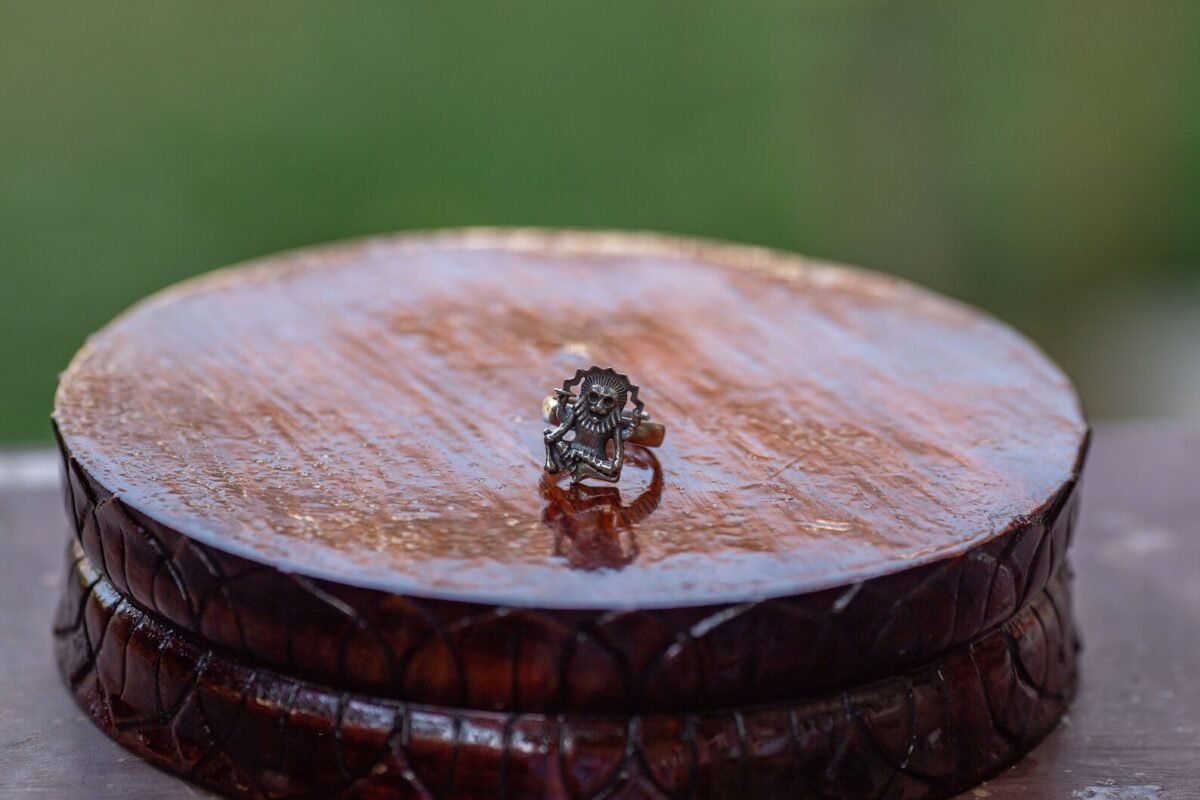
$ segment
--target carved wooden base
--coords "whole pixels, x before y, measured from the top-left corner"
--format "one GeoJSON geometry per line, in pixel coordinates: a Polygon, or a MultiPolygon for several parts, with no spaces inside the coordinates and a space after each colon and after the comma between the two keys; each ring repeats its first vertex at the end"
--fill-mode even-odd
{"type": "Polygon", "coordinates": [[[1052,729],[1074,691],[1077,644],[1072,624],[1066,568],[1007,623],[907,673],[828,696],[732,710],[621,715],[507,713],[412,704],[337,690],[251,665],[211,649],[149,615],[114,588],[72,544],[68,582],[56,629],[59,666],[79,703],[108,735],[153,763],[233,797],[497,798],[738,797],[938,798],[948,796],[991,775],[1027,751],[1052,729]]]}
{"type": "Polygon", "coordinates": [[[1033,345],[987,316],[894,279],[753,248],[642,235],[522,231],[464,231],[374,239],[279,256],[172,288],[123,315],[91,339],[64,374],[54,403],[75,540],[58,657],[75,696],[110,735],[156,764],[235,797],[882,798],[947,797],[1015,760],[1051,728],[1072,693],[1076,655],[1063,574],[1075,520],[1088,429],[1068,380],[1033,345]],[[672,429],[656,456],[627,454],[621,486],[566,486],[545,476],[539,406],[551,384],[593,363],[636,376],[655,415],[672,429]]]}

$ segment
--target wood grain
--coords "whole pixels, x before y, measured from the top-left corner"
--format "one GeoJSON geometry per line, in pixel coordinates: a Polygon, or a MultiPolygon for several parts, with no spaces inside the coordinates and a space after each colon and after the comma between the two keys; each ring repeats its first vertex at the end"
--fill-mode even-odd
{"type": "Polygon", "coordinates": [[[54,413],[75,540],[59,633],[59,662],[77,699],[110,735],[155,762],[233,796],[389,795],[486,797],[495,791],[556,797],[794,795],[943,797],[1015,759],[1054,725],[1074,686],[1074,643],[1064,579],[1089,433],[1070,383],[1031,344],[985,315],[892,279],[755,249],[645,236],[532,232],[461,232],[353,243],[294,254],[199,279],[144,302],[93,338],[62,377],[54,413]],[[542,474],[540,396],[577,366],[598,361],[633,374],[652,413],[672,429],[657,455],[634,449],[621,488],[565,487],[542,474]],[[567,765],[575,739],[606,742],[586,754],[583,778],[567,765]]]}
{"type": "Polygon", "coordinates": [[[818,696],[903,672],[998,627],[1038,594],[1064,562],[1073,527],[1086,435],[1072,390],[1030,345],[983,316],[892,280],[754,250],[657,239],[602,236],[464,234],[337,247],[217,275],[159,297],[115,323],[89,345],[63,380],[57,411],[70,511],[82,550],[120,593],[183,631],[250,662],[343,689],[452,706],[525,712],[699,710],[818,696]],[[494,431],[525,429],[510,392],[495,392],[494,364],[518,364],[537,328],[529,295],[549,308],[588,308],[580,286],[644,273],[646,285],[620,302],[631,355],[659,361],[667,385],[683,384],[680,449],[631,456],[632,485],[609,491],[562,487],[540,473],[537,438],[530,445],[535,482],[504,480],[523,469],[472,455],[494,431]],[[741,354],[686,365],[670,356],[669,334],[710,336],[694,309],[739,295],[739,315],[754,319],[741,354]],[[950,377],[978,361],[985,366],[939,383],[936,408],[896,407],[903,396],[932,397],[920,374],[883,348],[893,325],[922,332],[912,357],[950,377]],[[787,468],[729,456],[725,463],[700,447],[688,424],[710,411],[722,417],[725,436],[794,463],[787,468]],[[472,423],[457,431],[422,386],[473,386],[472,423]],[[848,381],[857,372],[870,395],[887,373],[892,388],[879,407],[808,390],[805,382],[848,381]],[[340,465],[316,476],[253,455],[322,451],[340,465]],[[863,523],[807,525],[816,503],[841,503],[863,523]],[[825,334],[808,370],[789,369],[789,343],[825,334]],[[404,412],[392,422],[334,402],[343,395],[404,412]],[[463,301],[491,322],[452,321],[439,303],[463,301]],[[376,554],[376,524],[393,530],[404,515],[405,539],[376,554]],[[387,343],[398,357],[373,360],[351,354],[387,343]],[[815,442],[801,418],[843,432],[815,442]],[[723,375],[715,391],[687,381],[712,369],[723,375]],[[112,394],[136,382],[152,382],[155,392],[112,394]],[[738,386],[752,382],[762,402],[739,399],[738,386]],[[379,323],[403,314],[405,334],[379,323]],[[378,306],[383,284],[403,289],[378,306]],[[402,511],[414,502],[434,510],[414,516],[402,511]],[[443,469],[446,459],[462,461],[462,473],[443,469]],[[853,568],[851,550],[871,559],[853,568]]]}
{"type": "MultiPolygon", "coordinates": [[[[1194,680],[1195,665],[1200,663],[1200,603],[1191,588],[1200,569],[1200,537],[1193,535],[1200,504],[1192,479],[1200,468],[1200,436],[1177,427],[1141,425],[1100,426],[1089,464],[1089,479],[1072,557],[1078,575],[1074,583],[1075,610],[1086,639],[1081,661],[1082,683],[1067,719],[1038,748],[1002,774],[963,794],[963,800],[1008,800],[1131,797],[1141,800],[1194,800],[1200,781],[1200,725],[1200,683],[1194,680]]],[[[211,796],[208,792],[154,768],[107,738],[76,708],[52,667],[51,615],[61,590],[63,525],[59,492],[48,484],[23,482],[20,489],[0,484],[0,654],[0,797],[57,797],[63,800],[126,800],[149,797],[171,800],[211,796]]],[[[2,452],[0,462],[14,463],[2,452]]]]}
{"type": "MultiPolygon", "coordinates": [[[[757,249],[648,236],[533,232],[472,232],[374,240],[295,253],[185,283],[141,304],[93,337],[62,378],[54,416],[71,456],[127,506],[200,542],[299,574],[400,594],[525,606],[605,608],[694,604],[816,591],[966,552],[1050,503],[1076,475],[1087,428],[1066,378],[1032,344],[986,315],[897,280],[757,249]],[[636,528],[637,558],[620,570],[570,570],[543,522],[541,400],[565,377],[594,362],[617,367],[639,383],[649,411],[671,430],[659,455],[664,486],[658,508],[636,528]]],[[[643,492],[654,475],[632,469],[619,488],[632,497],[643,492]]]]}
{"type": "MultiPolygon", "coordinates": [[[[522,607],[397,595],[305,577],[223,552],[139,514],[89,476],[69,454],[64,459],[68,505],[79,547],[119,593],[180,630],[250,662],[339,688],[406,700],[487,709],[537,712],[698,710],[794,699],[843,689],[903,672],[1001,625],[1041,591],[1064,564],[1077,516],[1078,494],[1072,481],[1045,508],[963,554],[824,591],[751,601],[675,608],[591,609],[522,607]]],[[[575,544],[597,537],[621,545],[620,530],[609,530],[575,490],[546,522],[575,544]]]]}

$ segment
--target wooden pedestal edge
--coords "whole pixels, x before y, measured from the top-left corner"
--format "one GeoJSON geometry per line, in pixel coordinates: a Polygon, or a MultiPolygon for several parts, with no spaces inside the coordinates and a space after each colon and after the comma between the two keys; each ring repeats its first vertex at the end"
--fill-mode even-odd
{"type": "Polygon", "coordinates": [[[1052,730],[1075,692],[1078,645],[1071,616],[1068,567],[1004,625],[907,673],[822,698],[691,714],[670,712],[631,715],[510,713],[417,704],[342,691],[243,663],[176,630],[123,597],[74,546],[68,550],[68,578],[55,629],[58,665],[76,700],[106,734],[150,762],[225,795],[238,798],[347,797],[524,798],[711,797],[942,798],[974,785],[1022,756],[1052,730]]]}

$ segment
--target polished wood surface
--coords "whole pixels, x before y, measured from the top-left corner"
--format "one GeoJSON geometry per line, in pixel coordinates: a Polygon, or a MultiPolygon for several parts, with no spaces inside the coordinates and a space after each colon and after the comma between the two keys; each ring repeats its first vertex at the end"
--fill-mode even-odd
{"type": "MultiPolygon", "coordinates": [[[[83,469],[133,512],[214,548],[295,573],[394,593],[528,606],[624,607],[675,606],[817,591],[961,554],[1047,508],[1076,477],[1087,431],[1073,390],[1057,368],[1019,334],[976,311],[889,278],[755,249],[646,236],[572,233],[474,232],[377,240],[306,251],[198,279],[153,297],[94,336],[63,377],[54,413],[67,450],[83,469]],[[565,376],[592,363],[615,366],[640,384],[649,411],[670,430],[657,456],[663,488],[655,510],[632,528],[637,554],[614,570],[574,569],[545,521],[549,500],[542,484],[541,400],[565,376]]],[[[652,469],[629,469],[619,490],[632,500],[658,480],[652,469]]]]}
{"type": "Polygon", "coordinates": [[[327,248],[205,278],[152,299],[96,336],[64,377],[56,411],[71,519],[81,551],[117,592],[177,629],[257,666],[341,690],[450,707],[531,713],[693,712],[818,697],[905,673],[997,628],[1044,590],[1064,564],[1075,521],[1086,434],[1070,385],[1029,343],[979,313],[885,278],[746,248],[625,235],[458,234],[327,248]],[[540,424],[513,399],[544,365],[622,343],[673,391],[661,416],[674,426],[664,449],[631,451],[621,487],[567,486],[541,472],[540,424]],[[617,292],[612,326],[556,345],[537,328],[537,307],[602,318],[597,282],[636,283],[638,292],[617,292]],[[739,313],[718,320],[694,313],[737,296],[739,313]],[[686,365],[677,357],[681,339],[701,352],[725,348],[686,365]],[[449,406],[432,387],[469,387],[449,406]],[[521,380],[498,392],[497,365],[521,380]],[[452,311],[459,302],[479,311],[471,321],[452,311]],[[796,341],[820,342],[796,358],[796,341]],[[400,536],[379,553],[380,536],[400,536]]]}
{"type": "MultiPolygon", "coordinates": [[[[1200,537],[1195,536],[1195,520],[1200,518],[1200,498],[1191,488],[1200,466],[1200,436],[1176,428],[1135,425],[1100,429],[1093,450],[1083,512],[1074,548],[1076,611],[1084,637],[1081,690],[1067,719],[1039,748],[1003,774],[964,794],[964,800],[1047,800],[1118,797],[1140,800],[1191,800],[1200,781],[1196,752],[1200,752],[1200,687],[1193,678],[1200,656],[1200,602],[1192,588],[1200,571],[1200,537]]],[[[0,796],[101,800],[152,797],[171,800],[209,795],[146,764],[105,737],[77,710],[52,666],[50,621],[62,585],[62,546],[66,533],[58,487],[52,479],[55,459],[47,452],[36,458],[0,455],[0,653],[0,796]],[[30,470],[16,467],[32,460],[43,466],[30,470]]]]}
{"type": "MultiPolygon", "coordinates": [[[[667,710],[693,712],[814,697],[899,675],[971,642],[1004,623],[1041,592],[1064,565],[1077,516],[1079,494],[1072,480],[1046,506],[963,553],[823,591],[726,603],[606,609],[528,607],[402,595],[313,578],[229,554],[143,515],[94,479],[69,453],[64,452],[65,492],[76,544],[116,592],[177,629],[257,666],[371,696],[465,708],[531,712],[641,713],[667,710]]],[[[569,569],[588,571],[603,559],[609,571],[637,559],[637,525],[652,515],[665,488],[651,451],[642,450],[634,461],[657,476],[637,499],[622,499],[612,486],[565,487],[543,480],[548,505],[542,520],[569,569]]]]}
{"type": "Polygon", "coordinates": [[[983,314],[893,279],[751,248],[623,234],[473,231],[401,237],[320,248],[206,276],[149,299],[95,335],[64,374],[54,408],[74,540],[56,633],[62,677],[95,723],[139,755],[235,797],[323,795],[477,797],[528,795],[527,779],[542,776],[544,796],[828,796],[942,798],[1020,757],[1052,727],[1074,691],[1076,650],[1066,568],[1089,433],[1069,381],[1026,340],[983,314]],[[631,450],[626,482],[609,493],[559,483],[540,472],[542,381],[599,361],[632,373],[651,412],[671,429],[657,453],[631,450]],[[576,738],[592,743],[574,768],[576,738]]]}

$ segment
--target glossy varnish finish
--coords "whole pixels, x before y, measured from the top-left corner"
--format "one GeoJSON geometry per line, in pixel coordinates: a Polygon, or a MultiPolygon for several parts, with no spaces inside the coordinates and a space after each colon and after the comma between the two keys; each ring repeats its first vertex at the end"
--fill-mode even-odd
{"type": "MultiPolygon", "coordinates": [[[[378,240],[310,251],[199,279],[150,299],[94,337],[62,378],[55,417],[67,449],[85,470],[129,507],[197,541],[290,571],[390,592],[531,606],[609,608],[683,605],[814,591],[964,552],[1044,508],[1075,478],[1086,433],[1076,398],[1065,378],[1027,340],[973,310],[886,278],[751,249],[618,234],[474,233],[378,240]],[[557,551],[541,483],[541,400],[564,376],[592,363],[616,366],[641,384],[648,410],[670,430],[659,455],[663,487],[656,509],[635,526],[637,557],[618,570],[577,570],[557,551]]],[[[654,475],[631,469],[619,489],[630,498],[644,493],[654,475]]]]}
{"type": "Polygon", "coordinates": [[[64,676],[80,703],[107,733],[149,760],[232,797],[256,799],[271,797],[455,798],[715,798],[926,798],[947,796],[986,777],[1039,741],[1054,725],[1075,690],[1076,645],[1066,576],[1059,576],[1020,613],[993,632],[918,669],[872,685],[806,701],[695,714],[603,715],[529,715],[401,703],[344,693],[244,665],[177,635],[126,600],[76,550],[69,556],[68,585],[57,620],[57,649],[64,676]]]}
{"type": "MultiPolygon", "coordinates": [[[[1161,800],[1194,800],[1200,781],[1200,727],[1200,688],[1193,665],[1200,663],[1200,640],[1195,635],[1200,609],[1194,578],[1200,559],[1200,538],[1194,535],[1200,500],[1191,478],[1200,468],[1200,436],[1176,425],[1135,423],[1100,428],[1088,460],[1088,478],[1070,561],[1076,570],[1072,606],[1086,637],[1080,661],[1083,680],[1071,707],[1069,724],[1060,724],[1030,755],[975,790],[967,789],[961,800],[1018,800],[1116,796],[1161,800]]],[[[98,793],[111,800],[192,800],[213,795],[154,768],[107,740],[72,704],[57,677],[47,668],[48,638],[62,565],[60,496],[44,484],[14,486],[0,475],[0,604],[8,612],[0,636],[5,669],[0,670],[0,696],[6,699],[0,721],[0,797],[32,795],[67,800],[96,800],[98,793]]],[[[0,454],[0,472],[12,476],[23,454],[0,454]]]]}
{"type": "MultiPolygon", "coordinates": [[[[849,586],[764,600],[620,610],[519,607],[391,594],[299,575],[234,556],[194,540],[134,510],[87,475],[78,463],[67,457],[68,503],[80,548],[120,595],[187,633],[251,663],[336,687],[386,697],[455,706],[537,712],[693,711],[814,696],[885,677],[913,668],[1002,624],[1042,590],[1063,565],[1075,522],[1079,495],[1071,483],[1044,509],[962,555],[881,575],[849,586]]],[[[552,488],[545,523],[554,532],[554,547],[570,568],[592,570],[603,560],[611,570],[637,558],[636,530],[658,498],[652,482],[650,491],[618,505],[614,487],[552,488]]]]}
{"type": "Polygon", "coordinates": [[[63,377],[54,411],[75,538],[59,632],[59,664],[82,706],[113,738],[162,765],[227,793],[246,796],[529,796],[772,796],[945,796],[1013,760],[1046,733],[1072,694],[1075,651],[1065,578],[1088,433],[1070,384],[1030,343],[985,315],[892,279],[751,248],[620,234],[475,231],[375,240],[292,254],[185,283],[143,303],[92,338],[63,377]],[[566,375],[596,362],[628,373],[668,438],[656,452],[631,447],[621,486],[569,486],[542,473],[541,398],[566,375]]]}

